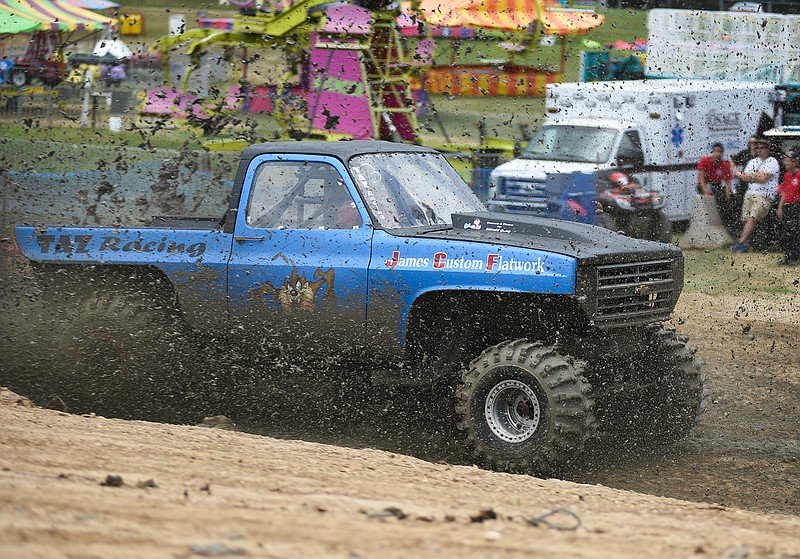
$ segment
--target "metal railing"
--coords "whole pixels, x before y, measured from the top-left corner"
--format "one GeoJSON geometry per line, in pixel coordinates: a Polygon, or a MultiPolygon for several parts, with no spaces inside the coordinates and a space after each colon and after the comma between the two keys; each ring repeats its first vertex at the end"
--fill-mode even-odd
{"type": "Polygon", "coordinates": [[[87,127],[107,126],[111,117],[135,113],[136,92],[129,90],[114,90],[82,89],[77,87],[61,86],[28,85],[20,87],[9,85],[0,85],[0,121],[11,122],[21,125],[51,128],[55,126],[71,125],[87,127]]]}

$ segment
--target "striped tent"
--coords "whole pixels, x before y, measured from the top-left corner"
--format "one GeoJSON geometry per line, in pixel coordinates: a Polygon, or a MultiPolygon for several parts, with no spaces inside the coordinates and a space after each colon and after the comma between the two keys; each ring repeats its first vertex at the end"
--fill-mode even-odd
{"type": "Polygon", "coordinates": [[[44,0],[0,0],[0,10],[37,22],[39,26],[37,30],[66,31],[101,30],[115,23],[114,19],[102,16],[93,12],[67,3],[44,0]]]}
{"type": "Polygon", "coordinates": [[[17,15],[17,14],[0,9],[0,35],[14,34],[28,32],[36,30],[39,26],[39,23],[30,19],[17,15]]]}
{"type": "MultiPolygon", "coordinates": [[[[562,36],[583,34],[602,24],[604,20],[604,16],[593,11],[562,7],[558,2],[551,0],[421,0],[419,9],[426,23],[434,26],[456,28],[477,28],[516,32],[529,32],[537,30],[545,34],[562,36]]],[[[406,6],[406,13],[410,13],[410,8],[406,6]]]]}

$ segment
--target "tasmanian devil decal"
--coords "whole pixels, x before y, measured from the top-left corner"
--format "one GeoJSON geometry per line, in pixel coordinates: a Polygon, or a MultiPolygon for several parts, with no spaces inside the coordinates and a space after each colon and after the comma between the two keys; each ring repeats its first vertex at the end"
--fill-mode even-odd
{"type": "Polygon", "coordinates": [[[293,269],[291,275],[285,279],[283,285],[277,288],[267,279],[259,288],[250,289],[249,294],[250,298],[257,303],[264,304],[267,296],[280,303],[285,313],[316,310],[316,298],[323,285],[327,286],[324,296],[325,302],[331,303],[335,302],[334,278],[335,274],[333,268],[326,271],[317,268],[314,273],[313,281],[308,281],[304,274],[298,273],[297,269],[293,269]]]}

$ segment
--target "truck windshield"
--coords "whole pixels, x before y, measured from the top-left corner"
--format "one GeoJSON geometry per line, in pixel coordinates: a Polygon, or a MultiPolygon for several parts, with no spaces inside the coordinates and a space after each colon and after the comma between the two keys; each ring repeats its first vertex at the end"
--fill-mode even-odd
{"type": "Polygon", "coordinates": [[[452,226],[451,214],[481,211],[485,211],[485,207],[468,186],[442,155],[435,153],[419,153],[399,152],[362,155],[350,159],[350,168],[355,181],[373,215],[382,227],[389,230],[396,229],[437,225],[452,226]]]}
{"type": "Polygon", "coordinates": [[[521,157],[525,159],[562,161],[592,163],[604,163],[608,161],[612,151],[617,134],[617,130],[587,126],[545,125],[538,130],[530,141],[521,157]]]}

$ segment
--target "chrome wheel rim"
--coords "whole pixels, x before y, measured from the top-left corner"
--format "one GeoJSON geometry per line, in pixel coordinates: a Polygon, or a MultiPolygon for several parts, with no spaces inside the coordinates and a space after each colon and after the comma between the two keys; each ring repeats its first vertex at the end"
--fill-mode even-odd
{"type": "Polygon", "coordinates": [[[521,443],[533,436],[539,426],[541,418],[541,408],[539,400],[531,387],[518,380],[505,380],[495,385],[491,390],[486,398],[484,410],[485,419],[492,433],[503,441],[514,443],[521,443]]]}

